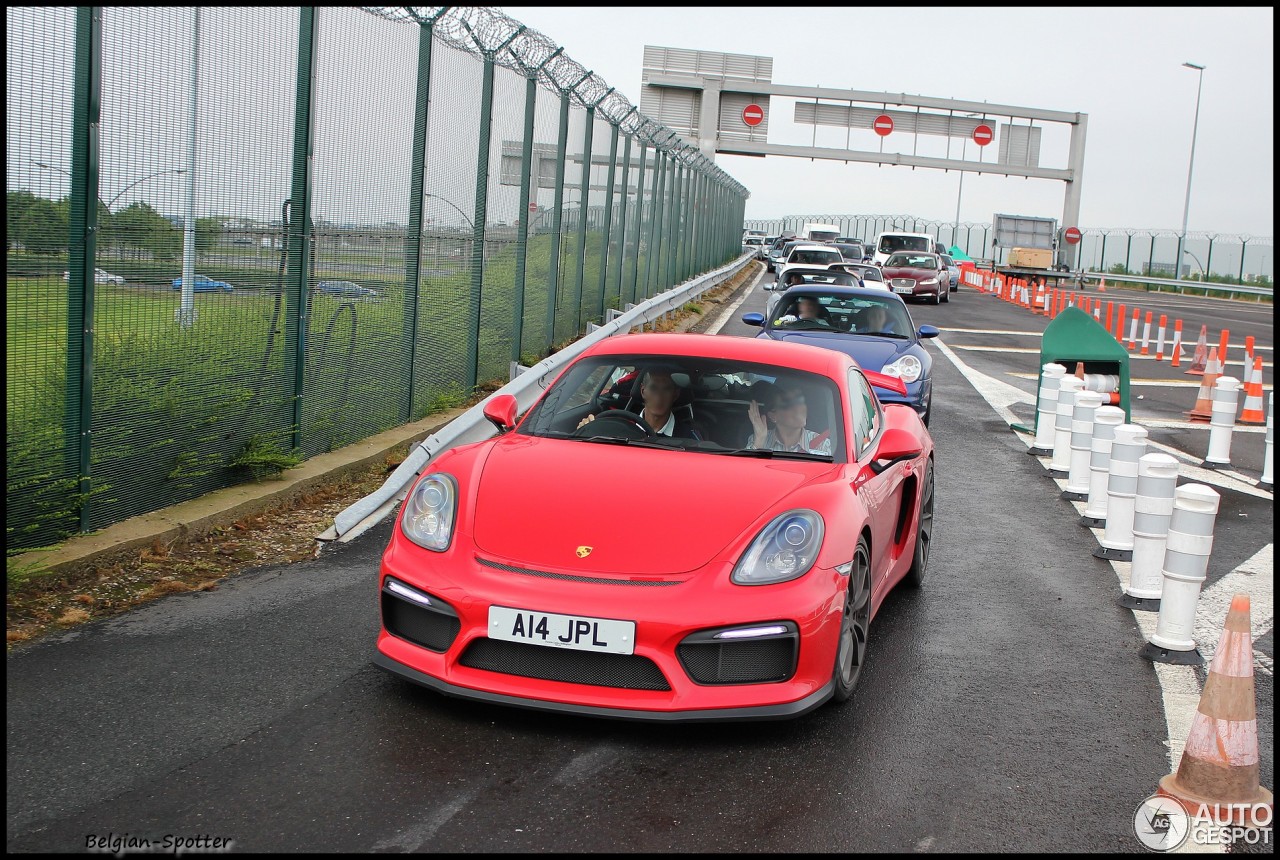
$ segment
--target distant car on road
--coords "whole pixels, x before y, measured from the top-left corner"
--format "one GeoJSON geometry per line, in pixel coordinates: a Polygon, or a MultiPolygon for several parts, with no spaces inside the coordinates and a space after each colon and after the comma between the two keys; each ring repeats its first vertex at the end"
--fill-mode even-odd
{"type": "MultiPolygon", "coordinates": [[[[97,284],[125,284],[125,277],[113,274],[99,268],[95,268],[94,282],[97,284]]],[[[64,281],[69,281],[69,272],[64,271],[63,277],[64,281]]]]}
{"type": "Polygon", "coordinates": [[[378,295],[377,291],[363,287],[353,282],[345,280],[325,280],[317,282],[315,292],[339,296],[358,297],[374,297],[378,295]]]}
{"type": "Polygon", "coordinates": [[[949,273],[949,288],[950,292],[957,292],[959,287],[960,271],[958,267],[951,256],[944,254],[940,254],[939,257],[949,273]]]}
{"type": "Polygon", "coordinates": [[[896,252],[889,255],[881,267],[882,273],[892,292],[906,296],[930,300],[935,304],[949,301],[949,275],[938,255],[930,252],[896,252]]]}
{"type": "MultiPolygon", "coordinates": [[[[232,292],[234,289],[232,285],[224,281],[218,281],[203,275],[196,275],[193,282],[193,292],[232,292]]],[[[177,290],[182,289],[183,283],[183,279],[179,277],[172,280],[172,289],[177,290]]]]}

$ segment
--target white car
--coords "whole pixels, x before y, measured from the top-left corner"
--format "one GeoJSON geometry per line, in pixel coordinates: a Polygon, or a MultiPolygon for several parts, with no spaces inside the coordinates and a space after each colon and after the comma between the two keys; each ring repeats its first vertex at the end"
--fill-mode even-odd
{"type": "MultiPolygon", "coordinates": [[[[113,274],[99,268],[95,268],[94,282],[97,284],[125,284],[125,277],[113,274]]],[[[69,271],[64,271],[63,277],[64,281],[69,281],[69,271]]]]}
{"type": "Polygon", "coordinates": [[[785,283],[784,278],[789,268],[799,266],[820,268],[843,262],[843,257],[839,249],[831,245],[812,243],[800,243],[792,247],[785,260],[781,265],[777,266],[776,279],[779,284],[785,283]]]}

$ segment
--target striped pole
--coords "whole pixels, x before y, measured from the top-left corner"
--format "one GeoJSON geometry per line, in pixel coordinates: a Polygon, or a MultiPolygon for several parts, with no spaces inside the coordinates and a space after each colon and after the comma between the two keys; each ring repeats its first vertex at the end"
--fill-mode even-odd
{"type": "Polygon", "coordinates": [[[1229,330],[1224,328],[1220,334],[1220,341],[1218,351],[1218,357],[1220,364],[1220,373],[1227,373],[1227,350],[1229,335],[1229,330]]]}
{"type": "Polygon", "coordinates": [[[1107,514],[1104,535],[1100,538],[1092,556],[1106,560],[1131,561],[1133,547],[1133,524],[1139,460],[1146,453],[1148,434],[1146,429],[1138,425],[1122,424],[1115,428],[1109,464],[1107,514]]]}
{"type": "Polygon", "coordinates": [[[1137,331],[1140,319],[1140,309],[1134,308],[1128,339],[1127,347],[1128,351],[1134,351],[1137,337],[1137,331]]]}
{"type": "Polygon", "coordinates": [[[1123,345],[1124,341],[1123,335],[1123,331],[1126,315],[1126,306],[1121,302],[1118,307],[1118,316],[1114,333],[1114,337],[1119,344],[1123,345]]]}
{"type": "Polygon", "coordinates": [[[1179,466],[1178,461],[1168,454],[1154,452],[1143,455],[1139,461],[1133,525],[1133,551],[1129,583],[1120,601],[1122,606],[1133,610],[1158,611],[1163,587],[1162,571],[1169,523],[1173,510],[1179,466]]]}
{"type": "Polygon", "coordinates": [[[1163,361],[1164,355],[1164,348],[1167,316],[1162,314],[1159,319],[1159,324],[1157,333],[1156,350],[1156,361],[1163,361]]]}

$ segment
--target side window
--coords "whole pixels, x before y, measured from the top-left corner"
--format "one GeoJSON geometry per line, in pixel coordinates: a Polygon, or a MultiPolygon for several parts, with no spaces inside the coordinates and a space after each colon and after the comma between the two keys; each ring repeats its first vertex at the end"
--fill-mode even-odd
{"type": "Polygon", "coordinates": [[[874,395],[869,384],[860,372],[851,369],[849,382],[850,396],[850,411],[853,438],[851,442],[858,459],[876,437],[881,427],[882,421],[879,404],[874,395]]]}
{"type": "Polygon", "coordinates": [[[592,371],[579,387],[566,398],[561,408],[565,410],[576,408],[591,402],[595,396],[617,381],[626,372],[627,368],[602,365],[592,371]]]}

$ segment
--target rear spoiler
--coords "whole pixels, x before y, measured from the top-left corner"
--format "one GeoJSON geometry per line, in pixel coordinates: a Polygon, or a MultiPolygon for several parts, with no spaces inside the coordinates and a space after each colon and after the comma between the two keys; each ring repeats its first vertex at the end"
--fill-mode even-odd
{"type": "Polygon", "coordinates": [[[872,386],[894,392],[905,396],[907,393],[906,385],[900,378],[891,376],[881,373],[863,369],[862,372],[872,386]]]}

